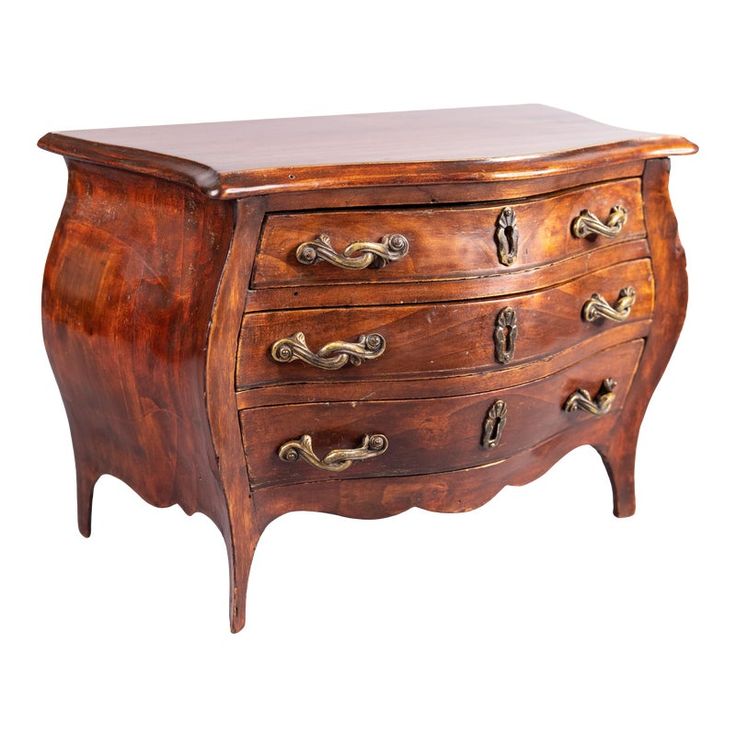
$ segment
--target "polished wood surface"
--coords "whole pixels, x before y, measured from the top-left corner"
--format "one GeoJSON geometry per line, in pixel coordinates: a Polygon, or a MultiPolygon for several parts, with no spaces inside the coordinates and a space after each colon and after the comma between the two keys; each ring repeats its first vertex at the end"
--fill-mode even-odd
{"type": "Polygon", "coordinates": [[[583,421],[577,426],[507,458],[476,467],[427,475],[324,480],[316,482],[269,487],[253,495],[253,511],[257,527],[263,530],[273,519],[295,510],[326,512],[359,519],[380,519],[415,508],[444,513],[466,512],[484,505],[506,486],[521,486],[538,478],[567,453],[579,446],[605,441],[606,436],[620,419],[620,413],[613,413],[594,421],[583,421]]]}
{"type": "Polygon", "coordinates": [[[481,392],[498,390],[537,379],[609,347],[638,338],[646,338],[649,333],[651,320],[638,320],[618,326],[614,330],[604,329],[562,351],[538,360],[510,365],[502,370],[491,370],[473,373],[433,376],[429,381],[425,375],[397,380],[378,380],[360,379],[326,382],[306,382],[299,384],[297,391],[294,384],[275,384],[238,391],[235,396],[238,408],[244,409],[285,404],[312,403],[331,401],[360,401],[366,399],[381,400],[459,396],[481,392]]]}
{"type": "Polygon", "coordinates": [[[600,319],[593,322],[584,321],[581,314],[583,306],[593,293],[600,293],[615,301],[622,287],[633,286],[636,291],[636,301],[627,321],[648,319],[652,311],[653,287],[649,258],[626,262],[597,271],[558,286],[525,294],[488,300],[432,303],[414,306],[360,307],[259,312],[245,315],[242,325],[238,355],[236,386],[242,388],[276,383],[329,382],[390,379],[498,370],[558,352],[604,330],[620,327],[619,323],[600,319]],[[302,331],[313,351],[335,340],[354,341],[362,334],[378,333],[386,340],[386,348],[381,356],[357,366],[349,364],[338,370],[324,370],[301,361],[280,364],[271,357],[271,347],[276,341],[302,331]],[[513,308],[518,331],[513,356],[509,362],[500,364],[495,353],[494,329],[499,313],[503,308],[513,308]]]}
{"type": "Polygon", "coordinates": [[[648,241],[643,239],[615,244],[597,243],[577,255],[547,264],[523,269],[509,269],[478,278],[424,281],[419,280],[396,283],[381,283],[379,288],[373,283],[335,284],[326,289],[323,285],[305,285],[297,287],[279,287],[249,290],[245,308],[247,313],[285,309],[394,304],[415,304],[431,302],[458,301],[483,298],[494,298],[502,295],[525,292],[560,284],[594,270],[599,270],[628,259],[637,259],[649,256],[648,241]]]}
{"type": "Polygon", "coordinates": [[[679,239],[676,219],[670,201],[668,191],[670,160],[657,160],[648,163],[643,178],[643,190],[646,203],[647,228],[652,250],[652,260],[656,290],[656,297],[653,324],[648,337],[632,395],[626,403],[622,420],[603,441],[594,444],[604,462],[614,489],[614,513],[621,518],[635,513],[635,458],[639,429],[647,406],[672,354],[685,318],[688,296],[688,289],[685,254],[679,239]]]}
{"type": "Polygon", "coordinates": [[[646,162],[641,160],[625,160],[620,163],[611,165],[604,161],[579,169],[572,169],[537,178],[501,179],[490,181],[462,183],[446,183],[415,185],[393,182],[383,186],[360,187],[352,186],[336,189],[321,188],[294,192],[275,191],[258,197],[264,204],[265,211],[275,213],[281,212],[365,207],[374,209],[385,206],[393,206],[486,203],[505,200],[516,200],[553,194],[587,185],[594,185],[609,181],[631,178],[641,178],[646,162]]]}
{"type": "Polygon", "coordinates": [[[217,460],[213,452],[204,402],[204,362],[209,315],[233,230],[232,208],[198,193],[158,179],[72,162],[66,202],[51,246],[44,277],[42,310],[44,340],[68,415],[77,467],[80,531],[89,536],[93,484],[104,473],[116,475],[156,507],[178,503],[186,512],[204,511],[225,529],[228,513],[219,486],[217,460]]]}
{"type": "Polygon", "coordinates": [[[199,510],[214,520],[224,536],[230,567],[230,619],[233,632],[243,628],[248,577],[259,537],[270,521],[289,511],[312,510],[373,519],[413,508],[460,512],[482,505],[504,486],[531,482],[573,447],[590,443],[600,452],[610,476],[617,516],[633,514],[635,442],[646,407],[674,347],[686,310],[685,261],[667,191],[670,154],[696,150],[684,139],[619,131],[546,107],[509,108],[192,126],[47,135],[40,144],[67,157],[69,187],[43,278],[43,325],[46,347],[67,410],[76,460],[79,528],[89,535],[93,486],[101,473],[116,475],[156,507],[178,503],[188,514],[199,510]],[[379,271],[339,272],[326,264],[305,267],[294,260],[295,246],[328,230],[338,251],[355,238],[379,238],[403,228],[411,241],[410,256],[379,271]],[[327,374],[301,363],[278,364],[269,357],[273,340],[303,331],[312,347],[374,331],[385,333],[388,348],[380,359],[327,374]],[[337,474],[278,459],[279,445],[309,433],[320,458],[330,449],[354,447],[365,433],[386,433],[388,451],[337,474]],[[616,238],[573,238],[571,220],[586,208],[604,219],[614,204],[627,206],[630,220],[616,238]],[[626,322],[582,321],[582,304],[596,291],[612,303],[624,286],[635,286],[638,298],[626,322]],[[568,395],[579,388],[594,396],[608,376],[618,379],[614,409],[604,416],[561,410],[568,395]],[[498,214],[507,205],[515,208],[521,233],[519,259],[510,266],[499,265],[494,233],[498,214]],[[492,335],[497,313],[507,305],[516,310],[518,333],[514,357],[499,364],[492,335]],[[497,448],[481,446],[484,419],[493,401],[507,401],[507,421],[497,448]]]}
{"type": "Polygon", "coordinates": [[[371,401],[287,405],[248,410],[240,413],[246,456],[253,489],[270,484],[306,483],[327,480],[337,474],[316,468],[302,461],[291,463],[282,461],[276,452],[283,443],[306,434],[312,435],[315,452],[321,457],[331,449],[356,447],[364,434],[380,433],[388,436],[389,446],[384,454],[352,465],[338,474],[341,479],[378,476],[421,475],[481,465],[501,459],[534,445],[583,421],[596,421],[584,412],[566,413],[562,408],[569,395],[581,386],[595,394],[604,378],[611,377],[617,380],[615,411],[623,404],[642,349],[642,340],[609,349],[550,376],[503,390],[457,397],[406,401],[371,401]],[[489,408],[499,398],[508,406],[508,418],[498,447],[489,450],[481,445],[484,421],[489,408]]]}
{"type": "Polygon", "coordinates": [[[40,140],[40,146],[68,157],[151,174],[196,187],[212,197],[231,198],[260,193],[388,184],[420,184],[536,178],[591,166],[694,152],[697,147],[682,137],[652,134],[611,127],[562,110],[539,105],[520,105],[354,115],[76,131],[49,134],[40,140]]]}
{"type": "Polygon", "coordinates": [[[642,238],[645,232],[639,179],[628,179],[529,201],[511,202],[496,206],[419,209],[353,210],[271,215],[267,217],[256,259],[252,288],[316,284],[416,282],[444,279],[476,278],[531,268],[589,251],[597,246],[642,238]],[[399,233],[409,240],[409,250],[406,256],[381,268],[346,270],[325,262],[308,265],[298,262],[295,253],[300,243],[312,240],[322,233],[328,234],[336,251],[342,252],[349,243],[356,241],[378,242],[383,235],[399,233]],[[628,211],[628,219],[621,233],[613,238],[574,238],[570,225],[583,209],[589,209],[605,218],[614,205],[622,205],[628,211]],[[500,264],[495,233],[498,219],[504,206],[512,206],[516,214],[519,232],[518,254],[511,266],[500,264]]]}

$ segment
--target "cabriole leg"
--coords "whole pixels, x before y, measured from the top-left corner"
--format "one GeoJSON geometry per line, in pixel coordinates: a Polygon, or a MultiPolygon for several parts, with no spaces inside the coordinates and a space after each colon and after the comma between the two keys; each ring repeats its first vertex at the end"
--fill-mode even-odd
{"type": "Polygon", "coordinates": [[[248,581],[255,550],[263,530],[256,525],[253,519],[242,513],[231,519],[232,529],[232,538],[229,542],[226,538],[230,571],[230,623],[232,632],[237,633],[245,626],[246,600],[248,581]]]}
{"type": "Polygon", "coordinates": [[[76,464],[77,486],[77,507],[78,527],[81,534],[88,538],[91,534],[91,521],[93,494],[95,484],[100,475],[90,468],[85,462],[77,460],[76,464]]]}
{"type": "Polygon", "coordinates": [[[597,445],[596,449],[599,453],[605,465],[612,486],[613,496],[613,512],[618,518],[628,517],[634,514],[636,509],[635,488],[635,462],[638,427],[634,432],[629,428],[628,432],[614,430],[613,435],[605,445],[597,445]]]}

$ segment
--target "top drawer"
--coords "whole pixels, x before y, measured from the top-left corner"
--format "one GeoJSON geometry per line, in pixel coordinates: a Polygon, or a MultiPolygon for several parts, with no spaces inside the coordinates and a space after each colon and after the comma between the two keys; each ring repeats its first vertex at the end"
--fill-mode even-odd
{"type": "Polygon", "coordinates": [[[538,266],[582,253],[604,244],[644,237],[645,231],[639,179],[628,179],[598,185],[551,196],[489,206],[485,205],[365,210],[344,210],[268,215],[264,226],[256,258],[252,286],[258,288],[315,284],[358,283],[380,283],[471,278],[538,266]],[[583,227],[576,232],[575,221],[584,211],[591,213],[577,223],[583,227]],[[618,207],[625,209],[625,218],[613,211],[618,207]],[[591,224],[595,232],[584,226],[586,222],[591,224]]]}

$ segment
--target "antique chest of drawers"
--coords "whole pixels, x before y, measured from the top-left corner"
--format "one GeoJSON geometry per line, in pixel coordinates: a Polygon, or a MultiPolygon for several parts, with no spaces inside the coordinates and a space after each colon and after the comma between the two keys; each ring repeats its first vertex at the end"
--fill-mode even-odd
{"type": "Polygon", "coordinates": [[[591,444],[601,453],[613,487],[614,512],[621,517],[634,513],[634,457],[641,416],[673,350],[684,317],[687,293],[685,261],[668,195],[669,156],[697,150],[687,139],[616,129],[552,108],[533,105],[385,114],[49,133],[39,145],[64,156],[70,173],[67,196],[48,258],[43,287],[43,335],[69,418],[76,462],[79,528],[89,536],[93,485],[104,472],[119,477],[155,506],[180,505],[188,514],[199,510],[213,519],[225,538],[231,570],[231,626],[235,632],[244,626],[246,582],[257,541],[269,521],[291,510],[314,510],[368,519],[394,514],[414,506],[437,511],[466,511],[486,502],[505,485],[530,482],[576,445],[591,444]]]}

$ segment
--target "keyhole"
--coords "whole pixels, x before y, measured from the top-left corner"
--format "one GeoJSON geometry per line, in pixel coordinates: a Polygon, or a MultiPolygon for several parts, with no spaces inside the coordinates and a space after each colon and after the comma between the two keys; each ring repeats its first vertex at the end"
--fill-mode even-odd
{"type": "Polygon", "coordinates": [[[505,336],[504,340],[505,348],[505,352],[510,353],[511,343],[511,333],[512,327],[505,327],[505,336]]]}
{"type": "Polygon", "coordinates": [[[499,444],[506,421],[507,411],[506,403],[502,400],[498,400],[492,405],[488,411],[485,422],[483,435],[481,444],[488,449],[493,449],[499,444]]]}
{"type": "Polygon", "coordinates": [[[493,424],[492,430],[488,439],[487,444],[488,447],[491,448],[495,447],[499,439],[499,433],[500,419],[496,418],[493,424]]]}
{"type": "Polygon", "coordinates": [[[513,246],[514,230],[513,226],[507,225],[504,229],[505,236],[509,245],[510,250],[513,250],[513,246]]]}
{"type": "Polygon", "coordinates": [[[515,311],[510,307],[506,307],[499,312],[496,318],[494,334],[495,348],[495,356],[497,361],[504,364],[509,362],[513,357],[517,335],[517,321],[515,311]]]}

